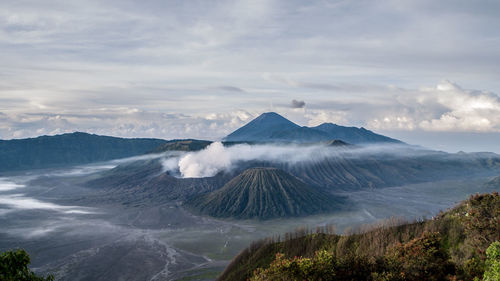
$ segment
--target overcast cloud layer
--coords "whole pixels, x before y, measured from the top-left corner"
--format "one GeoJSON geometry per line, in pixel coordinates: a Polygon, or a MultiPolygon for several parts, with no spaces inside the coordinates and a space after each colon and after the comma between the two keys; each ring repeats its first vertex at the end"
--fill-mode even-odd
{"type": "MultiPolygon", "coordinates": [[[[500,1],[265,1],[33,1],[5,0],[0,3],[0,138],[5,139],[78,131],[128,137],[193,138],[218,139],[265,111],[275,111],[302,125],[315,125],[326,122],[365,127],[410,141],[416,136],[438,136],[454,133],[477,137],[477,145],[485,138],[500,141],[500,1]]],[[[496,150],[492,145],[482,145],[474,150],[496,150]]]]}

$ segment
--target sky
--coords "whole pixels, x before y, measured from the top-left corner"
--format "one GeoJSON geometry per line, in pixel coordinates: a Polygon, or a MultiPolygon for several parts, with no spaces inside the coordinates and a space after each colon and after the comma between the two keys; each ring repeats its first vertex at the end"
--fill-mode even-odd
{"type": "Polygon", "coordinates": [[[2,0],[0,4],[0,139],[22,138],[78,131],[123,137],[194,138],[217,140],[264,112],[275,111],[300,125],[313,126],[325,122],[366,128],[410,143],[447,151],[500,151],[500,1],[427,1],[294,1],[290,0],[196,1],[134,1],[128,0],[92,1],[50,1],[2,0]]]}

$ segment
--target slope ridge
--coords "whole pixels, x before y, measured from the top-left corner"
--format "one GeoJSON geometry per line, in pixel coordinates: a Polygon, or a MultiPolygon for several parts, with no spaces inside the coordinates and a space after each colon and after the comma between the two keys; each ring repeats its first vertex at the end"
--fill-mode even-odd
{"type": "Polygon", "coordinates": [[[224,140],[233,142],[234,141],[265,141],[270,138],[275,132],[279,131],[290,130],[301,127],[280,115],[276,113],[272,112],[268,112],[262,114],[247,124],[240,128],[236,130],[224,138],[224,140]]]}
{"type": "Polygon", "coordinates": [[[499,240],[500,196],[496,191],[492,193],[471,195],[469,199],[429,220],[406,222],[393,219],[364,228],[351,234],[337,235],[333,226],[319,227],[315,231],[304,229],[285,235],[285,239],[276,238],[257,241],[234,258],[217,280],[221,281],[256,280],[319,280],[318,275],[324,280],[475,280],[482,277],[485,267],[486,249],[499,240]],[[301,260],[308,262],[305,275],[296,276],[303,270],[297,265],[301,265],[301,260]],[[318,260],[318,253],[326,259],[318,260]],[[373,278],[389,276],[393,278],[373,278]]]}
{"type": "Polygon", "coordinates": [[[247,169],[226,184],[220,189],[208,194],[201,195],[186,202],[186,205],[197,212],[216,217],[232,217],[242,219],[248,219],[252,218],[267,219],[277,217],[300,216],[334,210],[337,206],[338,200],[333,196],[310,187],[300,180],[277,168],[268,168],[259,167],[247,169]]]}
{"type": "Polygon", "coordinates": [[[42,136],[34,138],[6,140],[0,140],[0,172],[54,167],[67,165],[84,164],[94,162],[103,161],[134,156],[147,153],[152,151],[159,146],[167,142],[161,139],[141,138],[123,138],[97,135],[80,132],[76,132],[50,136],[42,136]]]}

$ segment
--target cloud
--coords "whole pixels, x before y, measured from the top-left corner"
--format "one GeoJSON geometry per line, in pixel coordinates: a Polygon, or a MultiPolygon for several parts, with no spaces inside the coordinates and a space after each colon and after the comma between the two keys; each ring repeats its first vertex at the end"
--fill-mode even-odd
{"type": "Polygon", "coordinates": [[[304,108],[306,104],[305,103],[304,101],[294,100],[296,99],[292,100],[291,105],[292,108],[304,108]]]}
{"type": "Polygon", "coordinates": [[[378,129],[395,130],[393,129],[412,130],[418,129],[428,131],[465,132],[500,132],[500,97],[490,92],[473,90],[465,90],[456,84],[449,81],[443,81],[435,87],[425,87],[411,93],[400,94],[397,98],[398,109],[391,112],[383,112],[379,113],[380,117],[375,118],[368,123],[370,127],[378,129]]]}
{"type": "Polygon", "coordinates": [[[303,125],[330,122],[388,130],[467,131],[498,132],[498,121],[491,115],[496,113],[494,101],[481,91],[475,96],[469,90],[455,89],[464,102],[482,101],[494,107],[466,109],[447,101],[433,100],[433,96],[446,96],[445,91],[414,89],[448,77],[472,89],[487,89],[499,93],[500,53],[496,43],[500,37],[500,4],[493,1],[478,1],[457,5],[449,1],[336,1],[251,1],[247,0],[210,2],[144,1],[126,0],[117,5],[118,1],[26,1],[0,0],[0,52],[3,56],[0,72],[0,138],[5,139],[68,132],[77,130],[116,136],[176,138],[189,137],[218,139],[260,113],[271,110],[289,115],[303,125]],[[307,100],[307,108],[289,113],[291,98],[301,101],[307,100]],[[248,118],[237,117],[241,108],[248,113],[248,118]]]}
{"type": "Polygon", "coordinates": [[[219,86],[218,89],[231,92],[246,92],[242,89],[234,86],[219,86]]]}
{"type": "Polygon", "coordinates": [[[19,138],[66,133],[77,131],[83,131],[97,134],[127,137],[151,137],[168,139],[183,138],[218,139],[246,123],[256,115],[243,110],[224,113],[210,113],[205,116],[201,116],[181,114],[171,114],[160,112],[139,110],[132,108],[120,107],[122,108],[110,108],[76,111],[66,114],[39,113],[19,114],[8,114],[0,116],[0,120],[5,126],[0,127],[0,138],[19,138]]]}
{"type": "Polygon", "coordinates": [[[342,111],[331,111],[317,110],[315,111],[310,111],[305,115],[308,120],[308,126],[317,126],[323,123],[346,124],[347,122],[346,117],[347,113],[342,111]]]}

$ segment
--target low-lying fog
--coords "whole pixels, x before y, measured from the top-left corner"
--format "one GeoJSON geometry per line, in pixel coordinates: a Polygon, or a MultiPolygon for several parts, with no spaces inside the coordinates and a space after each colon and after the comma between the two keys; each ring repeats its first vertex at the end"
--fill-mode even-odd
{"type": "MultiPolygon", "coordinates": [[[[136,158],[62,169],[56,169],[4,175],[0,180],[0,251],[15,248],[25,248],[32,256],[32,265],[38,272],[55,274],[58,280],[118,280],[122,278],[129,280],[175,280],[186,276],[185,280],[213,280],[229,260],[253,240],[293,230],[300,226],[314,226],[324,224],[334,224],[340,233],[347,228],[354,227],[394,216],[410,219],[414,218],[429,217],[476,192],[492,192],[482,184],[490,178],[479,178],[463,181],[445,181],[343,193],[352,205],[352,210],[303,218],[283,219],[259,222],[255,221],[216,220],[211,218],[194,216],[183,209],[178,201],[149,207],[126,206],[118,202],[94,203],[85,199],[97,190],[82,187],[83,182],[96,176],[95,173],[104,171],[136,158]]],[[[166,169],[178,168],[185,177],[205,176],[230,167],[236,162],[260,157],[292,159],[301,155],[290,155],[286,147],[279,151],[270,152],[265,146],[255,148],[236,146],[225,148],[215,144],[204,151],[167,157],[166,169]],[[221,164],[212,165],[214,160],[221,164]]],[[[152,158],[161,156],[143,156],[152,158]]]]}
{"type": "Polygon", "coordinates": [[[204,149],[200,151],[178,154],[164,159],[162,163],[165,171],[180,172],[181,177],[190,178],[211,177],[222,171],[228,171],[232,169],[241,162],[258,160],[259,161],[294,164],[299,162],[318,161],[328,158],[335,157],[350,158],[348,159],[361,158],[366,156],[403,157],[431,155],[439,154],[439,152],[427,150],[406,145],[394,144],[385,144],[365,146],[341,145],[336,146],[328,145],[328,143],[310,144],[289,144],[285,145],[267,144],[237,144],[228,146],[224,146],[221,142],[214,142],[204,149]]]}

